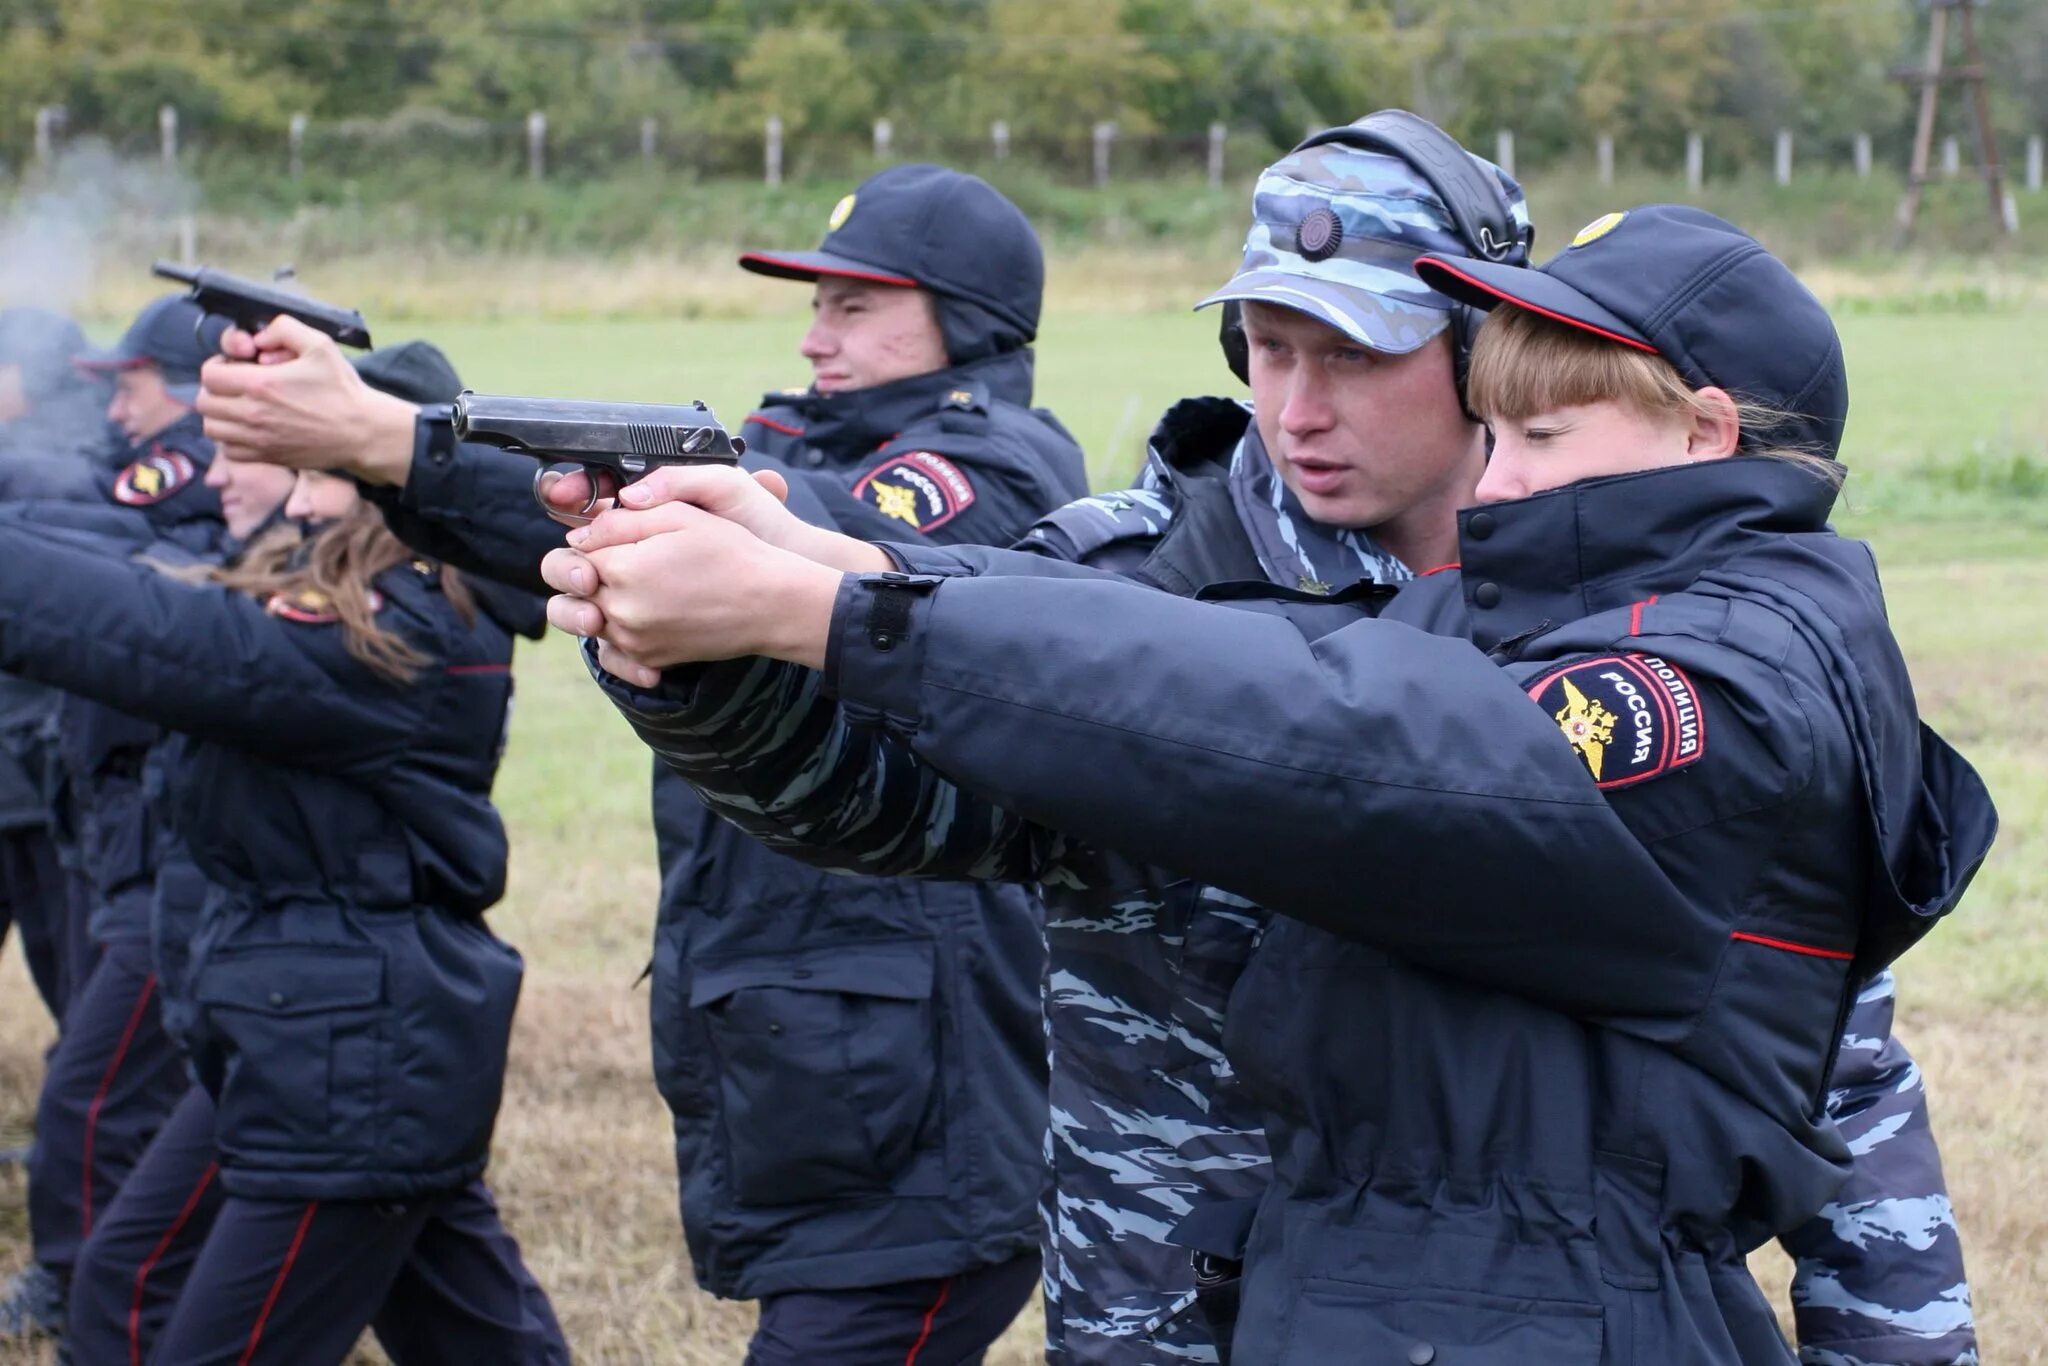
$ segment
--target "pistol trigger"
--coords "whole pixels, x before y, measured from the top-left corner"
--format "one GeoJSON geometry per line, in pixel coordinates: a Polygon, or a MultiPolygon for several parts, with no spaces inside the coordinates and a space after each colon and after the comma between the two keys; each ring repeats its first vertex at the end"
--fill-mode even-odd
{"type": "Polygon", "coordinates": [[[584,471],[589,480],[592,491],[591,506],[584,509],[585,515],[593,515],[592,510],[600,500],[616,501],[625,481],[618,471],[604,465],[585,465],[584,471]]]}
{"type": "Polygon", "coordinates": [[[594,518],[596,506],[600,496],[595,468],[565,463],[557,463],[543,466],[535,472],[533,486],[533,496],[538,505],[552,517],[567,524],[578,526],[586,525],[594,518]],[[583,473],[588,481],[591,491],[583,508],[575,513],[564,511],[551,502],[546,494],[560,479],[574,473],[583,473]]]}

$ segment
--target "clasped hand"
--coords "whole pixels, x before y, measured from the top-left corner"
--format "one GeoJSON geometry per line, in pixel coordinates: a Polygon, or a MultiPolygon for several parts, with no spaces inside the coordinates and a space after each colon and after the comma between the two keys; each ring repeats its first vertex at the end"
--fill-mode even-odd
{"type": "Polygon", "coordinates": [[[548,619],[559,630],[598,641],[600,667],[634,686],[653,687],[664,667],[760,654],[822,668],[832,609],[844,569],[871,566],[880,553],[800,521],[783,504],[788,485],[775,472],[746,473],[730,467],[665,467],[623,490],[617,504],[567,536],[569,546],[550,552],[541,565],[542,578],[560,594],[549,602],[548,619]]]}

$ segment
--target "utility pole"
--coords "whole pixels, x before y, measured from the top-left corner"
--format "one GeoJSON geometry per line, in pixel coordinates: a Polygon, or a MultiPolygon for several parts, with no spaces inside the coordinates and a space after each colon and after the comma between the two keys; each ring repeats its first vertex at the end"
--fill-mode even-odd
{"type": "Polygon", "coordinates": [[[2012,207],[2004,190],[1997,149],[1991,124],[1984,71],[1974,23],[1974,12],[1985,0],[1923,0],[1929,11],[1928,48],[1923,66],[1895,69],[1894,77],[1919,86],[1920,100],[1907,189],[1897,211],[1898,240],[1901,247],[1911,240],[1924,188],[1930,179],[1930,157],[1940,93],[1947,84],[1967,85],[1977,130],[1978,150],[1976,164],[1964,173],[1985,181],[1992,218],[2008,233],[2018,229],[2012,207]],[[1962,34],[1962,63],[1954,66],[1948,62],[1948,19],[1953,12],[1962,34]]]}

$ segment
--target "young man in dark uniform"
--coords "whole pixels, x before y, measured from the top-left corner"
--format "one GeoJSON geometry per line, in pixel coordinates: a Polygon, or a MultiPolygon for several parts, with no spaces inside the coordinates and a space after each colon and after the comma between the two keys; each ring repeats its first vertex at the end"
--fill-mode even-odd
{"type": "MultiPolygon", "coordinates": [[[[1019,1311],[1037,1277],[1036,1203],[1044,1183],[1045,1069],[1039,994],[1042,942],[1024,891],[831,877],[767,851],[708,813],[677,778],[657,768],[653,810],[663,878],[651,974],[655,1077],[673,1114],[685,1233],[699,1282],[719,1295],[761,1300],[751,1362],[974,1361],[1019,1311]]],[[[817,253],[749,253],[748,268],[814,282],[816,316],[801,345],[814,381],[799,392],[771,394],[742,430],[750,467],[779,474],[798,513],[823,526],[945,543],[1003,543],[1086,487],[1080,451],[1050,415],[1030,407],[1043,258],[1027,220],[983,181],[934,166],[901,166],[876,175],[838,203],[817,253]]],[[[325,341],[285,321],[228,347],[246,359],[259,346],[298,353],[279,365],[209,364],[201,404],[211,432],[235,455],[347,468],[365,482],[398,533],[427,554],[539,591],[538,561],[563,535],[533,501],[530,462],[454,442],[445,410],[383,403],[360,388],[325,341]],[[357,437],[337,461],[335,433],[357,437]]]]}

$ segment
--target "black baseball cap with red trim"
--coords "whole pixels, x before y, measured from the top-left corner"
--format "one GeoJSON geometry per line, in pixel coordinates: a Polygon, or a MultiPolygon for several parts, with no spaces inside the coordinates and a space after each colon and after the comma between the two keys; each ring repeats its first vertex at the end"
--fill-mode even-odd
{"type": "Polygon", "coordinates": [[[837,202],[828,219],[828,230],[818,250],[806,252],[752,251],[740,256],[740,265],[755,273],[805,281],[838,277],[902,287],[917,287],[977,304],[1030,338],[1035,335],[1042,301],[1044,270],[1041,246],[1028,220],[1010,200],[978,177],[930,164],[907,164],[880,171],[837,202]]]}
{"type": "Polygon", "coordinates": [[[1667,360],[1694,388],[1714,386],[1787,416],[1765,432],[1744,432],[1743,445],[1792,446],[1833,457],[1838,451],[1848,406],[1847,377],[1838,335],[1826,310],[1787,267],[1748,234],[1710,213],[1689,206],[1652,205],[1598,217],[1540,268],[1507,266],[1475,259],[1423,256],[1415,262],[1418,276],[1442,293],[1485,310],[1506,302],[1667,360]]]}
{"type": "Polygon", "coordinates": [[[160,369],[170,396],[189,406],[197,399],[199,369],[211,353],[199,337],[199,325],[205,315],[198,305],[182,294],[162,297],[145,306],[121,338],[112,347],[88,349],[74,357],[74,365],[85,371],[107,373],[153,365],[160,369]]]}

